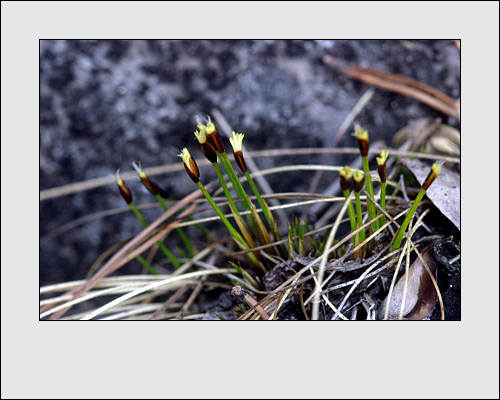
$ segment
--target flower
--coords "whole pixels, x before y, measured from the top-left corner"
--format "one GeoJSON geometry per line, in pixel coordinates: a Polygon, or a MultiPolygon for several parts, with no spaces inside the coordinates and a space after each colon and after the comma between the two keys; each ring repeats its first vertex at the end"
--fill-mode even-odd
{"type": "Polygon", "coordinates": [[[378,166],[378,172],[381,182],[385,183],[386,181],[386,162],[388,158],[389,152],[385,150],[380,151],[380,156],[376,158],[378,166]]]}
{"type": "Polygon", "coordinates": [[[357,169],[353,171],[352,178],[352,182],[353,190],[358,193],[360,192],[363,187],[365,179],[364,173],[357,169]]]}
{"type": "Polygon", "coordinates": [[[206,134],[204,129],[202,130],[196,130],[194,133],[197,139],[200,144],[202,151],[206,158],[212,163],[216,163],[217,161],[217,155],[214,149],[210,143],[208,142],[206,134]]]}
{"type": "Polygon", "coordinates": [[[388,158],[389,153],[387,150],[383,150],[380,152],[380,156],[376,158],[378,165],[382,165],[383,164],[385,165],[388,158]]]}
{"type": "Polygon", "coordinates": [[[200,176],[198,167],[195,160],[194,159],[189,152],[187,148],[184,148],[178,156],[182,158],[184,165],[184,166],[189,176],[190,176],[194,183],[198,183],[200,180],[200,176]]]}
{"type": "Polygon", "coordinates": [[[229,140],[233,148],[233,152],[242,151],[242,142],[245,134],[237,133],[233,131],[232,134],[233,135],[229,140]]]}
{"type": "Polygon", "coordinates": [[[206,124],[203,124],[199,116],[195,116],[197,122],[197,126],[198,130],[202,131],[205,133],[208,140],[215,150],[221,154],[225,153],[225,151],[221,138],[209,116],[206,117],[206,124]]]}
{"type": "Polygon", "coordinates": [[[369,145],[369,136],[368,131],[362,128],[359,124],[355,124],[355,129],[354,136],[356,136],[361,154],[362,157],[367,157],[368,153],[369,145]]]}
{"type": "Polygon", "coordinates": [[[233,130],[233,135],[229,140],[233,148],[233,152],[234,154],[235,160],[242,172],[245,174],[247,173],[247,169],[245,161],[243,156],[242,149],[242,143],[244,136],[244,134],[239,133],[235,133],[233,130]]]}
{"type": "Polygon", "coordinates": [[[200,144],[200,145],[207,142],[207,139],[206,134],[204,129],[200,130],[198,130],[194,131],[195,136],[198,141],[200,144]]]}
{"type": "Polygon", "coordinates": [[[340,171],[340,186],[342,191],[348,190],[350,186],[352,174],[352,169],[348,166],[344,166],[340,171]]]}

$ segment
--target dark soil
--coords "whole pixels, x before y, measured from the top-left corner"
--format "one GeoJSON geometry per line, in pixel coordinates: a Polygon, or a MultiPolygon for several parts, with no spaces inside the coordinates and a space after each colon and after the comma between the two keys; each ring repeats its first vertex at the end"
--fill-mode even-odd
{"type": "MultiPolygon", "coordinates": [[[[328,53],[339,59],[362,66],[400,74],[423,82],[454,98],[460,96],[460,55],[452,40],[401,41],[350,40],[292,41],[121,41],[115,40],[67,41],[44,41],[40,41],[40,190],[113,174],[118,168],[130,172],[132,161],[142,161],[144,168],[181,161],[176,155],[187,145],[196,159],[202,157],[193,135],[196,115],[210,114],[214,108],[220,109],[233,128],[245,134],[245,144],[249,150],[328,146],[345,118],[369,86],[349,78],[325,66],[322,60],[328,53]]],[[[126,206],[113,185],[40,202],[40,285],[83,278],[94,261],[120,238],[131,238],[141,230],[139,223],[128,213],[95,219],[46,241],[49,234],[61,226],[84,216],[126,206]]],[[[459,129],[459,122],[415,100],[393,93],[377,89],[374,96],[356,120],[369,130],[372,140],[381,140],[391,146],[393,134],[413,120],[421,118],[441,118],[444,122],[459,129]]],[[[438,276],[448,319],[460,319],[460,289],[459,260],[450,267],[446,262],[456,250],[444,248],[438,276]]],[[[275,191],[308,191],[312,173],[270,175],[269,182],[275,191]]],[[[322,159],[305,156],[289,158],[255,158],[260,169],[292,163],[350,163],[354,156],[331,156],[322,159]]],[[[156,177],[157,182],[165,187],[173,198],[178,200],[196,188],[183,172],[156,177]]],[[[205,311],[228,310],[233,304],[227,293],[215,293],[209,298],[203,298],[209,306],[198,306],[205,311]]],[[[152,203],[152,199],[138,181],[129,182],[137,205],[152,203]]],[[[444,220],[443,235],[454,235],[454,244],[460,245],[460,233],[444,220]]],[[[140,273],[140,264],[131,263],[123,268],[123,273],[140,273]]],[[[357,145],[347,133],[337,146],[350,147],[357,145]]],[[[203,183],[211,180],[215,175],[207,168],[201,170],[203,183]]],[[[319,188],[328,186],[335,177],[324,174],[319,188]]],[[[143,212],[152,221],[160,212],[157,208],[143,212]]],[[[299,310],[285,310],[290,320],[303,312],[299,310]]],[[[433,319],[439,318],[439,310],[435,310],[433,319]]],[[[289,213],[300,216],[300,209],[289,213]]],[[[312,224],[318,216],[310,215],[312,224]]]]}

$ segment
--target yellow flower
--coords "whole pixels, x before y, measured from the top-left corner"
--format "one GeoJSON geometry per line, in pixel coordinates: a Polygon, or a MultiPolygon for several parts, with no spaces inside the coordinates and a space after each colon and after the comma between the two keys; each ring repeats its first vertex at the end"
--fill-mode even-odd
{"type": "Polygon", "coordinates": [[[198,141],[200,144],[201,145],[207,142],[207,137],[205,132],[204,129],[202,130],[198,130],[194,131],[195,136],[198,141]]]}
{"type": "Polygon", "coordinates": [[[341,190],[348,190],[350,185],[352,175],[352,171],[350,167],[348,166],[344,166],[340,171],[340,184],[341,190]]]}
{"type": "Polygon", "coordinates": [[[369,145],[369,138],[368,131],[362,128],[359,124],[355,124],[355,130],[354,135],[357,138],[360,151],[362,157],[367,157],[368,153],[369,145]]]}
{"type": "Polygon", "coordinates": [[[386,181],[386,162],[388,158],[389,152],[385,150],[382,150],[379,157],[376,158],[378,165],[378,172],[381,182],[385,183],[386,181]]]}
{"type": "Polygon", "coordinates": [[[233,148],[233,152],[242,151],[242,143],[244,136],[244,134],[239,133],[235,133],[233,130],[232,134],[233,136],[229,140],[233,148]]]}
{"type": "Polygon", "coordinates": [[[357,169],[353,172],[352,177],[352,181],[353,189],[354,191],[359,193],[363,187],[365,179],[364,173],[357,169]]]}
{"type": "Polygon", "coordinates": [[[243,156],[242,149],[242,143],[244,136],[244,134],[239,133],[235,133],[233,130],[233,135],[229,140],[233,148],[233,151],[235,159],[239,167],[244,174],[246,174],[247,170],[246,164],[243,156]]]}
{"type": "Polygon", "coordinates": [[[204,132],[209,142],[213,147],[216,150],[221,154],[225,153],[225,151],[221,138],[209,116],[206,117],[206,124],[203,124],[200,117],[196,114],[195,118],[197,122],[197,127],[200,132],[204,132]]]}
{"type": "Polygon", "coordinates": [[[380,152],[380,156],[376,158],[377,162],[379,166],[381,165],[385,165],[388,158],[389,152],[385,150],[383,150],[380,152]]]}

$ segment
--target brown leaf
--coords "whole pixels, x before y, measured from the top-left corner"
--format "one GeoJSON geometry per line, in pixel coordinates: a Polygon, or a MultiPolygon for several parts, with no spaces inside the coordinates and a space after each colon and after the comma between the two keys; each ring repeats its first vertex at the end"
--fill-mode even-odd
{"type": "MultiPolygon", "coordinates": [[[[460,230],[460,176],[456,173],[448,169],[443,166],[441,173],[428,189],[426,195],[441,212],[444,215],[460,230]]],[[[406,165],[415,176],[422,185],[430,171],[430,166],[422,161],[415,159],[406,159],[401,159],[402,163],[406,165]]]]}
{"type": "MultiPolygon", "coordinates": [[[[409,267],[409,277],[403,314],[403,318],[407,320],[420,320],[429,319],[435,307],[438,296],[432,281],[421,260],[418,257],[413,264],[409,267]]],[[[389,306],[388,319],[398,319],[403,298],[405,279],[404,274],[399,280],[395,286],[391,297],[389,306]]],[[[433,244],[424,249],[422,256],[435,278],[437,275],[437,269],[438,263],[431,250],[433,244]]],[[[377,319],[384,319],[387,297],[377,310],[377,319]]]]}

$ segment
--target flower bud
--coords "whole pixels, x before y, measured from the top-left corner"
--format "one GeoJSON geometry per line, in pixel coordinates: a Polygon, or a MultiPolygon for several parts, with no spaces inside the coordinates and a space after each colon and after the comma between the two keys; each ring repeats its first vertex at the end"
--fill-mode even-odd
{"type": "Polygon", "coordinates": [[[145,173],[142,169],[141,164],[136,164],[134,161],[132,164],[134,168],[138,174],[142,182],[149,192],[153,194],[153,188],[151,184],[151,182],[145,173]]]}
{"type": "Polygon", "coordinates": [[[431,170],[424,183],[421,188],[426,191],[434,181],[437,177],[441,171],[443,162],[437,162],[432,165],[431,170]]]}
{"type": "Polygon", "coordinates": [[[119,174],[119,168],[116,173],[117,183],[120,193],[126,202],[128,204],[132,203],[133,199],[132,193],[128,187],[122,179],[119,174]]]}
{"type": "Polygon", "coordinates": [[[200,180],[200,176],[198,167],[195,160],[194,159],[190,154],[187,148],[184,148],[179,155],[182,159],[184,163],[184,166],[189,176],[190,176],[194,183],[198,183],[200,180]]]}
{"type": "Polygon", "coordinates": [[[134,161],[132,164],[134,168],[138,174],[142,182],[149,192],[154,195],[154,196],[159,195],[162,197],[167,199],[169,197],[167,192],[161,188],[158,184],[150,179],[142,169],[141,164],[136,164],[134,161]]]}

